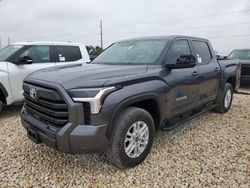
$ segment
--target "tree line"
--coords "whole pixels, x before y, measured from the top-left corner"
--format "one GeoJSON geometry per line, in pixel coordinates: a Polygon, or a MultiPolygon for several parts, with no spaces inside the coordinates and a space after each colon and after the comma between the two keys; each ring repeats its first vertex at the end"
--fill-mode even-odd
{"type": "Polygon", "coordinates": [[[103,50],[100,46],[95,46],[95,47],[91,45],[90,46],[86,46],[88,52],[91,60],[92,60],[100,54],[103,50]]]}

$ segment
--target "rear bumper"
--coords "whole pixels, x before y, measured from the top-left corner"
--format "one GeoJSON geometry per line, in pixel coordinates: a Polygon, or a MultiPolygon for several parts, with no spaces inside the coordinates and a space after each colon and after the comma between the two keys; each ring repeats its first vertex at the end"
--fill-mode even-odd
{"type": "Polygon", "coordinates": [[[106,133],[107,125],[91,126],[93,125],[73,125],[72,123],[68,123],[61,128],[57,128],[53,126],[47,125],[38,120],[31,116],[26,112],[25,107],[23,107],[21,113],[21,119],[23,127],[27,130],[28,137],[34,142],[38,144],[43,143],[48,146],[63,152],[73,154],[77,153],[94,152],[105,152],[108,147],[109,141],[106,137],[106,133]],[[32,138],[31,138],[29,134],[30,130],[36,132],[38,138],[36,141],[32,138]]]}

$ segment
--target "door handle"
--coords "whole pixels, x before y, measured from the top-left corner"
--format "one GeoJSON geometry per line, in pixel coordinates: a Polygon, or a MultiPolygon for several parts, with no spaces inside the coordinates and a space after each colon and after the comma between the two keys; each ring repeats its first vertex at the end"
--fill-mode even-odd
{"type": "Polygon", "coordinates": [[[192,73],[192,76],[198,76],[199,74],[199,72],[195,71],[192,73]]]}
{"type": "Polygon", "coordinates": [[[217,66],[214,70],[216,72],[218,72],[220,70],[217,66]]]}

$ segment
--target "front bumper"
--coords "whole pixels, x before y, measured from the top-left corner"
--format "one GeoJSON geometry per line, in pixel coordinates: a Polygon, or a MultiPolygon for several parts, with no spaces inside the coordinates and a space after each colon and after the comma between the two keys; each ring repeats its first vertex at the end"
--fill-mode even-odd
{"type": "Polygon", "coordinates": [[[43,143],[50,147],[54,148],[60,151],[67,153],[72,153],[99,152],[105,152],[107,149],[109,144],[109,140],[106,135],[107,125],[107,121],[104,117],[108,116],[104,112],[97,115],[92,118],[88,124],[85,118],[83,104],[81,103],[75,103],[61,85],[43,81],[39,80],[30,79],[26,78],[24,84],[24,91],[28,91],[32,88],[36,88],[38,98],[48,96],[53,97],[58,93],[61,97],[67,106],[68,110],[68,121],[62,126],[58,126],[44,121],[40,118],[39,114],[32,114],[27,107],[26,101],[21,111],[21,119],[23,127],[27,130],[28,137],[36,143],[43,143]],[[57,92],[51,93],[51,89],[57,92]]]}
{"type": "Polygon", "coordinates": [[[26,112],[25,107],[23,107],[21,113],[21,119],[23,127],[27,130],[27,134],[31,140],[38,144],[43,143],[50,147],[66,153],[78,153],[93,152],[91,151],[98,152],[105,152],[108,147],[109,141],[106,137],[106,133],[107,125],[91,126],[93,125],[73,125],[72,123],[68,123],[61,128],[57,128],[53,126],[45,124],[31,116],[26,112]],[[36,132],[38,138],[35,140],[30,137],[29,133],[31,130],[36,132]]]}

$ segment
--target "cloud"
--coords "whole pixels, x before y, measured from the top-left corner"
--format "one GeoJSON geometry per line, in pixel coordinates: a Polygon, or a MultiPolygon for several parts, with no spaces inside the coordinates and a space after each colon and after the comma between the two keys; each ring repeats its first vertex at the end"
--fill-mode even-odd
{"type": "Polygon", "coordinates": [[[231,49],[241,47],[249,47],[250,43],[250,22],[250,4],[250,0],[238,0],[237,2],[233,0],[205,0],[201,1],[197,0],[136,0],[108,0],[104,1],[100,0],[93,0],[89,1],[75,0],[68,1],[64,0],[45,0],[41,1],[35,0],[2,0],[0,3],[0,35],[5,45],[9,35],[12,42],[32,40],[78,41],[94,45],[100,44],[100,31],[99,26],[101,18],[103,21],[104,44],[106,46],[115,41],[127,38],[144,36],[178,34],[183,34],[209,38],[212,42],[216,50],[224,54],[228,53],[231,49]]]}

